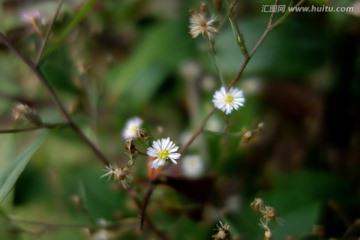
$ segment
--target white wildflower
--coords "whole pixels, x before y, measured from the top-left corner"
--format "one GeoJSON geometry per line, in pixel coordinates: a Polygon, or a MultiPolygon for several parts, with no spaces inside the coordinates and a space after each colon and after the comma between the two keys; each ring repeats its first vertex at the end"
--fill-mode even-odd
{"type": "Polygon", "coordinates": [[[237,110],[241,105],[242,107],[245,101],[242,91],[236,88],[231,88],[227,91],[225,87],[221,87],[221,89],[215,92],[213,96],[213,100],[212,100],[216,108],[220,109],[222,111],[226,113],[224,114],[230,114],[233,110],[237,110]]]}
{"type": "Polygon", "coordinates": [[[151,168],[155,168],[155,169],[165,164],[166,160],[170,160],[171,161],[175,164],[177,164],[176,160],[180,158],[181,154],[177,153],[177,151],[179,147],[174,144],[170,139],[171,138],[165,138],[167,139],[162,139],[154,141],[153,140],[152,147],[147,148],[147,155],[156,159],[154,160],[149,163],[151,167],[151,168]]]}
{"type": "Polygon", "coordinates": [[[132,139],[137,137],[137,132],[143,122],[144,121],[140,118],[138,117],[135,117],[131,118],[127,121],[123,130],[122,131],[122,137],[125,139],[132,139]]]}

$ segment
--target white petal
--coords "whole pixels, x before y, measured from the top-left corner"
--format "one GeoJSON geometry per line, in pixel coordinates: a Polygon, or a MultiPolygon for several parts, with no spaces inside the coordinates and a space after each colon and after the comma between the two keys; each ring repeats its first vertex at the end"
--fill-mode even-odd
{"type": "Polygon", "coordinates": [[[176,153],[171,153],[170,155],[169,153],[169,158],[172,159],[179,159],[181,155],[182,154],[176,153]]]}

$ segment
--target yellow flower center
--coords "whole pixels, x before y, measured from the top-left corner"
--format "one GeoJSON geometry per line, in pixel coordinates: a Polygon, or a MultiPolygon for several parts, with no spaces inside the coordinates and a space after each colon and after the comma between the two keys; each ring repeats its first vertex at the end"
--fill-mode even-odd
{"type": "Polygon", "coordinates": [[[224,99],[225,103],[231,104],[232,102],[233,104],[234,99],[235,98],[231,95],[226,95],[224,99]]]}
{"type": "Polygon", "coordinates": [[[130,132],[135,135],[137,131],[138,127],[135,125],[133,125],[129,127],[129,132],[130,132]]]}
{"type": "Polygon", "coordinates": [[[160,150],[158,154],[158,157],[161,159],[166,160],[168,158],[169,154],[168,150],[160,150]]]}

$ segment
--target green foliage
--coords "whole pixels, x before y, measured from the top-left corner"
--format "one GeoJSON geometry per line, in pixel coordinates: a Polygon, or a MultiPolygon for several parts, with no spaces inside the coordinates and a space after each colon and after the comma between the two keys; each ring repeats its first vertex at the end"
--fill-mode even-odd
{"type": "Polygon", "coordinates": [[[155,93],[164,82],[169,74],[175,70],[179,62],[189,55],[191,49],[188,37],[183,35],[183,21],[169,21],[169,22],[154,26],[140,41],[133,53],[131,58],[124,62],[115,65],[110,71],[108,78],[109,85],[111,93],[118,99],[120,107],[130,109],[133,111],[137,110],[154,97],[155,93]]]}
{"type": "Polygon", "coordinates": [[[12,161],[5,167],[3,171],[0,175],[0,201],[3,201],[5,198],[9,193],[13,187],[17,180],[20,175],[24,170],[29,161],[34,154],[46,139],[46,135],[44,135],[35,140],[25,149],[12,161]]]}
{"type": "MultiPolygon", "coordinates": [[[[359,143],[358,125],[360,63],[358,19],[346,13],[297,13],[289,16],[284,23],[270,33],[250,61],[235,87],[243,89],[246,101],[244,106],[228,116],[217,109],[195,142],[182,155],[199,154],[203,159],[205,172],[195,179],[187,177],[181,160],[163,170],[146,209],[144,229],[140,231],[138,223],[148,184],[147,142],[142,142],[140,154],[131,170],[134,181],[130,183],[130,189],[125,190],[113,179],[99,178],[106,173],[103,165],[86,142],[69,126],[61,128],[47,140],[47,134],[20,133],[0,136],[0,239],[87,239],[100,230],[107,232],[114,239],[158,239],[162,234],[171,239],[211,239],[219,220],[230,225],[230,231],[234,239],[264,239],[264,230],[258,224],[262,215],[249,207],[254,197],[259,197],[276,210],[277,218],[269,224],[274,240],[292,237],[296,239],[322,238],[312,232],[313,226],[323,226],[326,234],[322,239],[335,238],[340,239],[355,219],[359,218],[359,143]],[[244,131],[254,130],[259,122],[264,122],[264,129],[257,131],[255,137],[246,143],[242,139],[244,131]]],[[[79,0],[65,2],[54,25],[38,68],[55,91],[74,122],[85,135],[110,161],[124,168],[130,159],[125,151],[121,131],[129,116],[140,116],[150,136],[148,140],[170,137],[181,148],[185,145],[186,131],[195,132],[211,108],[213,94],[221,85],[214,65],[208,40],[202,37],[193,40],[189,34],[189,8],[195,9],[202,1],[79,0]],[[185,61],[191,67],[183,69],[185,61]]],[[[11,118],[11,108],[17,102],[27,103],[36,109],[45,123],[64,121],[44,87],[37,81],[36,76],[15,54],[0,43],[0,130],[28,128],[32,125],[11,118]]],[[[16,48],[30,56],[37,56],[42,38],[29,23],[22,22],[18,17],[25,6],[22,1],[5,1],[0,7],[0,28],[16,48]]],[[[221,19],[214,25],[220,29],[215,36],[215,50],[219,71],[223,74],[225,83],[229,83],[245,60],[240,50],[226,17],[226,0],[220,10],[209,3],[209,16],[213,12],[221,19]]],[[[240,1],[234,15],[250,53],[267,26],[270,14],[261,12],[263,4],[274,4],[271,0],[240,1]]],[[[51,20],[56,8],[54,2],[44,7],[43,2],[27,1],[51,20]]],[[[329,1],[311,0],[305,4],[320,6],[329,1]]],[[[335,6],[350,5],[350,0],[328,3],[335,6]]],[[[281,18],[281,13],[276,13],[275,20],[281,18]]],[[[281,5],[290,1],[280,0],[281,5]]]]}

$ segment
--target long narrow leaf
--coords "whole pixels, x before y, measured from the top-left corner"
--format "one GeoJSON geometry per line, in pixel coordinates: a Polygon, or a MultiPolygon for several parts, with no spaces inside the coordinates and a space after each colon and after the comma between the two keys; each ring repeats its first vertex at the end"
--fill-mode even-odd
{"type": "Polygon", "coordinates": [[[0,202],[2,202],[9,193],[15,184],[17,180],[25,168],[31,158],[42,144],[45,140],[47,135],[46,133],[45,135],[39,138],[32,143],[32,144],[22,151],[22,153],[12,161],[10,163],[6,168],[0,175],[0,202]]]}

